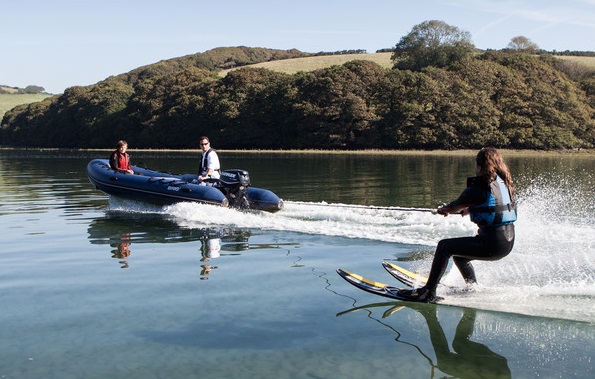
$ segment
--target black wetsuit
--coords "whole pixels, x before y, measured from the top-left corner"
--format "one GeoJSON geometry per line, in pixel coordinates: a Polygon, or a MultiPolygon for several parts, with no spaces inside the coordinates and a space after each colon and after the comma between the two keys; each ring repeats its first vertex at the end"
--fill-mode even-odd
{"type": "MultiPolygon", "coordinates": [[[[513,248],[515,236],[514,223],[509,223],[504,225],[494,226],[489,225],[479,226],[478,234],[473,237],[465,237],[446,239],[440,241],[437,246],[428,281],[425,287],[434,293],[448,265],[449,258],[453,256],[453,261],[467,283],[476,283],[476,278],[474,270],[470,262],[474,260],[484,260],[489,261],[498,260],[508,255],[513,248]]],[[[481,180],[475,180],[461,193],[460,197],[446,206],[448,207],[463,204],[479,205],[484,203],[490,195],[490,184],[481,180]]]]}

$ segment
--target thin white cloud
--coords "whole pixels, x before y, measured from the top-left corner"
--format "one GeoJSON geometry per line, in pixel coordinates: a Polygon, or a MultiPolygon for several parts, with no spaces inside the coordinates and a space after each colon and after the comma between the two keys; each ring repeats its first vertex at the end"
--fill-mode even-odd
{"type": "Polygon", "coordinates": [[[524,35],[538,42],[540,46],[546,49],[592,50],[592,40],[590,36],[595,35],[595,0],[567,0],[563,1],[555,0],[444,0],[447,5],[457,13],[463,15],[467,14],[475,15],[476,20],[468,20],[468,24],[473,25],[470,29],[474,40],[479,42],[478,46],[493,48],[500,46],[507,41],[505,37],[511,38],[515,35],[524,35]]]}
{"type": "Polygon", "coordinates": [[[474,36],[477,37],[481,36],[484,33],[490,30],[498,27],[499,25],[504,23],[510,19],[514,18],[515,15],[510,14],[512,15],[507,15],[499,18],[487,24],[473,33],[474,36]]]}
{"type": "MultiPolygon", "coordinates": [[[[518,17],[530,21],[557,24],[561,24],[574,25],[589,28],[595,28],[595,0],[578,0],[554,1],[542,0],[536,1],[502,0],[450,0],[451,5],[476,12],[482,12],[491,13],[503,16],[491,24],[497,25],[508,17],[518,17]]],[[[487,26],[482,29],[487,30],[487,26]]]]}

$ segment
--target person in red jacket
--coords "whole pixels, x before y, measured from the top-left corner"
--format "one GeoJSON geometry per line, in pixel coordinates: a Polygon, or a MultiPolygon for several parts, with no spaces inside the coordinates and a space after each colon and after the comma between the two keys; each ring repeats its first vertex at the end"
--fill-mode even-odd
{"type": "Polygon", "coordinates": [[[123,140],[118,141],[116,150],[111,154],[109,162],[112,169],[118,172],[134,174],[130,164],[130,156],[126,151],[128,146],[127,142],[123,140]]]}

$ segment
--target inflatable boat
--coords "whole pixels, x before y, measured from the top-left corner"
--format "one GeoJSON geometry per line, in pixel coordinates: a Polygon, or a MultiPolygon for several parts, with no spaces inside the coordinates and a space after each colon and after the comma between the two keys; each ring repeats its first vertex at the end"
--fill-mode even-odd
{"type": "Polygon", "coordinates": [[[234,208],[259,210],[271,212],[276,212],[283,208],[283,201],[271,191],[250,186],[250,177],[248,171],[236,169],[221,171],[221,179],[213,180],[206,185],[198,183],[198,175],[194,174],[179,175],[160,172],[136,166],[132,166],[134,174],[123,173],[112,170],[107,159],[95,159],[88,163],[87,171],[90,182],[99,190],[110,195],[161,205],[165,205],[180,202],[196,202],[234,208]]]}

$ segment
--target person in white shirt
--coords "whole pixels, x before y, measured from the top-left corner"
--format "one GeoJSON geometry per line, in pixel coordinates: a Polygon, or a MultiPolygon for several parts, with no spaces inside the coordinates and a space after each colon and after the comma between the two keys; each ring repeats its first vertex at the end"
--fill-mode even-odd
{"type": "Polygon", "coordinates": [[[217,154],[215,150],[210,147],[210,141],[208,137],[202,136],[200,139],[200,144],[202,152],[201,158],[201,162],[198,179],[199,182],[202,183],[209,178],[215,179],[219,179],[221,170],[219,159],[217,154]]]}

